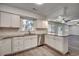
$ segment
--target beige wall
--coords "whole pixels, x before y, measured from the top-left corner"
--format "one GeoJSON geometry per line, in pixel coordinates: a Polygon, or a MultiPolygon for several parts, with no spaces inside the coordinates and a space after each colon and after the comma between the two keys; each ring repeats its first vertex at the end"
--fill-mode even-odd
{"type": "Polygon", "coordinates": [[[73,25],[71,26],[70,27],[70,35],[79,35],[79,25],[73,25]]]}

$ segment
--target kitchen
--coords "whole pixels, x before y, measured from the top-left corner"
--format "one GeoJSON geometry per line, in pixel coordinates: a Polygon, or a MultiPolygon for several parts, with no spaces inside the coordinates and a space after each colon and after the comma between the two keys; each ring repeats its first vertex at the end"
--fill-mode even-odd
{"type": "MultiPolygon", "coordinates": [[[[47,56],[51,55],[54,56],[54,54],[59,55],[70,55],[71,53],[69,49],[69,44],[68,46],[69,42],[68,41],[70,37],[73,33],[71,32],[75,31],[70,29],[74,26],[73,25],[78,24],[76,23],[74,24],[74,21],[72,21],[71,23],[72,18],[73,19],[77,19],[75,20],[79,19],[74,15],[78,15],[78,10],[76,10],[76,6],[77,8],[79,5],[79,4],[75,3],[77,4],[63,4],[59,3],[58,5],[58,3],[52,4],[54,3],[48,4],[50,3],[45,3],[44,5],[40,5],[40,6],[34,3],[10,3],[12,4],[6,3],[0,3],[0,56],[14,56],[20,54],[22,55],[20,56],[26,55],[25,56],[29,55],[33,56],[33,55],[37,56],[36,55],[40,56],[38,55],[47,56]],[[47,52],[49,53],[43,52],[41,52],[41,46],[44,49],[50,50],[52,52],[53,50],[53,53],[50,53],[48,50],[47,52]],[[36,54],[32,53],[32,54],[27,53],[27,52],[30,51],[35,50],[33,49],[38,49],[39,47],[39,50],[37,50],[36,54]],[[50,12],[47,14],[44,12],[52,11],[50,12]],[[47,10],[43,9],[45,8],[49,9],[47,10]],[[38,12],[40,11],[42,10],[42,12],[38,12]],[[27,54],[24,54],[25,51],[26,53],[27,54]],[[71,12],[72,7],[73,9],[71,12]],[[46,15],[42,14],[45,13],[46,15]],[[50,13],[53,12],[52,13],[52,14],[50,13]],[[50,14],[51,14],[50,16],[49,13],[50,14]],[[47,16],[48,14],[49,16],[47,16]],[[56,9],[53,9],[54,8],[56,9]],[[30,10],[31,9],[33,10],[30,10]]],[[[79,22],[77,21],[75,21],[75,22],[79,22]]]]}

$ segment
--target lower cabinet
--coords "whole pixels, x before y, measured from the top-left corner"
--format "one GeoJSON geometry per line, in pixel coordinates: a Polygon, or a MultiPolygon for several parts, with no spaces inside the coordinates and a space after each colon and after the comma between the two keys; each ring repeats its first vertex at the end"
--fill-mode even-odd
{"type": "Polygon", "coordinates": [[[12,39],[12,52],[16,52],[29,49],[37,46],[37,36],[26,36],[22,37],[16,37],[12,39]]]}
{"type": "Polygon", "coordinates": [[[3,55],[11,53],[11,39],[2,39],[4,40],[0,40],[0,55],[3,55]]]}
{"type": "Polygon", "coordinates": [[[55,49],[59,51],[63,54],[67,53],[68,51],[68,39],[64,39],[64,37],[56,36],[50,35],[46,35],[45,38],[45,44],[46,44],[55,49]]]}
{"type": "Polygon", "coordinates": [[[15,52],[23,50],[23,44],[24,40],[23,37],[14,37],[12,40],[12,52],[15,52]]]}
{"type": "Polygon", "coordinates": [[[26,36],[28,37],[23,37],[25,38],[24,41],[24,49],[27,49],[32,48],[37,46],[37,36],[26,36]]]}
{"type": "Polygon", "coordinates": [[[5,39],[0,40],[0,55],[4,55],[17,52],[29,49],[37,46],[37,35],[31,35],[31,36],[17,37],[16,37],[5,39]]]}
{"type": "Polygon", "coordinates": [[[46,44],[52,47],[56,47],[56,39],[55,41],[54,36],[48,35],[46,35],[45,38],[45,44],[46,44]]]}
{"type": "Polygon", "coordinates": [[[56,44],[55,48],[61,52],[64,53],[64,38],[59,36],[55,36],[54,40],[55,38],[55,44],[56,44]]]}
{"type": "MultiPolygon", "coordinates": [[[[37,42],[38,44],[38,39],[37,35],[27,35],[29,36],[19,37],[8,38],[0,40],[0,55],[3,55],[11,53],[19,52],[20,51],[29,49],[37,46],[38,45],[37,42]]],[[[45,35],[45,42],[44,43],[50,46],[51,47],[52,47],[61,52],[64,54],[68,52],[68,41],[67,37],[66,39],[62,37],[50,35],[45,35]]]]}

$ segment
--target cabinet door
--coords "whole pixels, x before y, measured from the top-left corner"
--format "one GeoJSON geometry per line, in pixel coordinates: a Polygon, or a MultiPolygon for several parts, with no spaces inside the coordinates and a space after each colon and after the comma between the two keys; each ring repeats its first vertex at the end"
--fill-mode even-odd
{"type": "Polygon", "coordinates": [[[37,28],[47,28],[48,27],[48,23],[47,20],[37,20],[37,28]]]}
{"type": "Polygon", "coordinates": [[[19,44],[18,37],[16,37],[12,39],[12,52],[15,52],[19,50],[18,45],[19,44]]]}
{"type": "Polygon", "coordinates": [[[56,44],[55,50],[56,49],[64,54],[68,52],[68,39],[66,38],[65,40],[65,37],[56,36],[55,38],[56,42],[55,44],[56,44]]]}
{"type": "Polygon", "coordinates": [[[0,55],[5,55],[6,54],[11,53],[11,39],[3,39],[5,40],[0,40],[0,55]]]}
{"type": "Polygon", "coordinates": [[[24,43],[24,49],[27,49],[32,48],[36,46],[37,46],[37,36],[27,36],[26,38],[25,36],[24,43]]]}
{"type": "Polygon", "coordinates": [[[10,27],[11,25],[11,14],[2,12],[0,12],[1,16],[0,22],[1,20],[0,25],[2,27],[10,27]]]}
{"type": "Polygon", "coordinates": [[[37,36],[30,36],[30,47],[36,47],[37,45],[37,36]]]}
{"type": "Polygon", "coordinates": [[[54,48],[56,46],[55,42],[56,44],[56,42],[53,35],[46,35],[45,38],[45,43],[54,48]]]}
{"type": "Polygon", "coordinates": [[[32,48],[30,46],[31,42],[30,41],[29,36],[25,37],[24,38],[24,50],[27,49],[32,48]]]}
{"type": "Polygon", "coordinates": [[[20,27],[20,16],[16,15],[14,15],[12,14],[11,26],[12,27],[20,27]]]}
{"type": "Polygon", "coordinates": [[[24,44],[23,46],[24,42],[24,37],[18,37],[18,51],[20,51],[24,50],[24,46],[23,48],[24,44]]]}
{"type": "Polygon", "coordinates": [[[55,36],[56,44],[55,42],[56,46],[55,49],[56,49],[62,52],[63,50],[63,45],[64,47],[63,41],[63,37],[57,36],[55,36]]]}
{"type": "Polygon", "coordinates": [[[25,50],[23,48],[23,44],[24,38],[22,37],[15,37],[14,39],[13,37],[12,44],[12,48],[13,46],[12,51],[15,52],[25,50]]]}

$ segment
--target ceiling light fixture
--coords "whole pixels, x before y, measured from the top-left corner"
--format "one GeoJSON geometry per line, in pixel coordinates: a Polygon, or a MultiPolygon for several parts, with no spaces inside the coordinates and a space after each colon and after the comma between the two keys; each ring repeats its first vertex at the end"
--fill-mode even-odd
{"type": "Polygon", "coordinates": [[[34,4],[41,5],[45,3],[43,3],[36,3],[34,4]]]}

